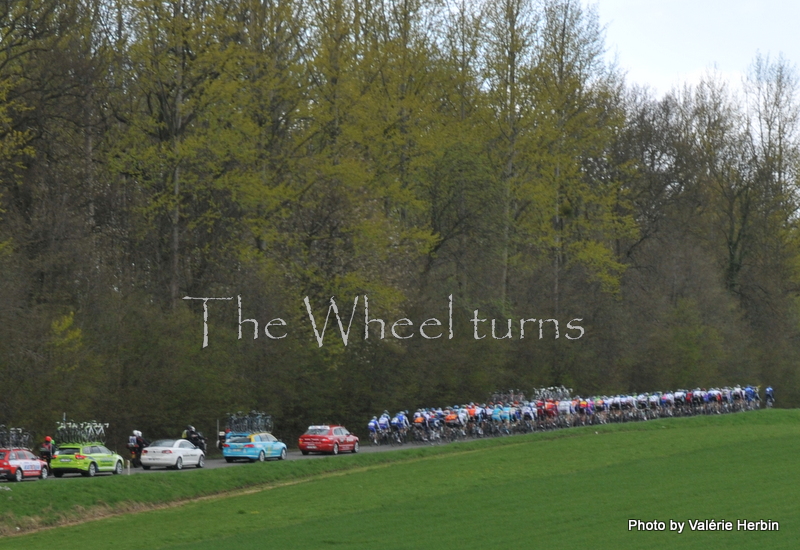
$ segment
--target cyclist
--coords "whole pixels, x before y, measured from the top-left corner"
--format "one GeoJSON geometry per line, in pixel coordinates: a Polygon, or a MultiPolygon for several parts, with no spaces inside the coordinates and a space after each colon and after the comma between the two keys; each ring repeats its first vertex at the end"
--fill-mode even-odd
{"type": "Polygon", "coordinates": [[[581,406],[584,407],[587,418],[587,422],[592,423],[594,412],[595,414],[594,399],[590,397],[585,400],[581,402],[581,406]]]}
{"type": "Polygon", "coordinates": [[[524,402],[521,408],[521,412],[522,420],[532,422],[535,420],[535,408],[531,406],[531,402],[524,402]]]}
{"type": "Polygon", "coordinates": [[[457,409],[453,409],[447,408],[445,411],[445,424],[450,427],[456,427],[460,426],[460,421],[459,417],[457,413],[457,409]]]}
{"type": "Polygon", "coordinates": [[[371,420],[369,421],[367,426],[368,428],[370,440],[371,440],[373,444],[377,444],[378,438],[377,432],[380,428],[379,423],[377,416],[373,416],[371,420]]]}
{"type": "Polygon", "coordinates": [[[558,415],[558,410],[557,405],[554,399],[548,398],[545,402],[545,413],[546,421],[549,427],[555,427],[556,420],[558,415]]]}
{"type": "Polygon", "coordinates": [[[406,410],[400,412],[404,429],[407,430],[410,428],[409,414],[408,410],[406,410]]]}
{"type": "Polygon", "coordinates": [[[773,388],[770,386],[768,386],[765,391],[765,395],[766,401],[769,407],[773,406],[775,401],[773,388]]]}
{"type": "Polygon", "coordinates": [[[711,411],[719,412],[719,408],[721,404],[722,400],[722,391],[716,388],[712,388],[706,394],[711,411]]]}
{"type": "Polygon", "coordinates": [[[648,395],[645,393],[639,393],[636,398],[636,405],[638,409],[646,409],[648,405],[648,395]]]}
{"type": "Polygon", "coordinates": [[[46,436],[45,440],[40,449],[40,458],[47,462],[48,471],[50,470],[50,466],[53,454],[55,450],[55,446],[51,437],[50,436],[46,436]]]}
{"type": "Polygon", "coordinates": [[[579,422],[585,425],[588,419],[588,414],[589,400],[578,396],[575,401],[578,403],[573,402],[573,405],[575,412],[578,416],[579,422]]]}
{"type": "Polygon", "coordinates": [[[675,391],[673,395],[675,404],[679,408],[684,406],[686,402],[686,391],[681,389],[675,391]]]}
{"type": "Polygon", "coordinates": [[[385,410],[378,420],[379,427],[381,431],[385,431],[389,430],[390,426],[390,422],[391,418],[387,410],[385,410]]]}
{"type": "Polygon", "coordinates": [[[467,408],[467,410],[469,417],[469,422],[479,422],[479,408],[471,401],[467,408]]]}
{"type": "Polygon", "coordinates": [[[486,425],[492,419],[494,407],[493,403],[489,402],[482,407],[483,411],[482,420],[486,425]]]}
{"type": "Polygon", "coordinates": [[[666,412],[667,416],[672,416],[673,409],[674,405],[674,397],[673,393],[669,391],[661,395],[661,406],[666,412]]]}
{"type": "Polygon", "coordinates": [[[491,415],[492,420],[497,426],[502,422],[502,418],[503,412],[502,403],[497,403],[492,410],[491,415]]]}
{"type": "Polygon", "coordinates": [[[413,416],[413,425],[415,429],[415,437],[419,437],[419,439],[423,441],[427,441],[428,430],[426,413],[421,409],[417,409],[413,416]]]}
{"type": "Polygon", "coordinates": [[[511,423],[514,416],[514,408],[512,402],[506,402],[503,406],[503,411],[502,409],[501,417],[503,421],[507,428],[510,428],[511,423]]]}
{"type": "Polygon", "coordinates": [[[465,405],[461,407],[455,407],[455,411],[458,416],[459,421],[462,427],[462,428],[466,426],[469,421],[469,414],[465,405]]]}
{"type": "Polygon", "coordinates": [[[427,420],[428,434],[428,438],[432,441],[439,439],[441,435],[439,415],[438,415],[437,411],[432,408],[426,412],[427,420]]]}
{"type": "Polygon", "coordinates": [[[410,425],[406,415],[406,411],[400,411],[390,420],[390,424],[392,428],[393,432],[395,432],[398,442],[404,441],[407,429],[410,425]]]}
{"type": "Polygon", "coordinates": [[[572,421],[572,415],[574,412],[572,405],[572,401],[569,399],[564,399],[557,401],[556,406],[557,415],[558,419],[557,421],[560,425],[562,423],[565,425],[572,421]]]}
{"type": "Polygon", "coordinates": [[[749,407],[754,399],[755,401],[755,390],[751,385],[747,385],[745,389],[745,397],[746,401],[748,404],[749,407]]]}

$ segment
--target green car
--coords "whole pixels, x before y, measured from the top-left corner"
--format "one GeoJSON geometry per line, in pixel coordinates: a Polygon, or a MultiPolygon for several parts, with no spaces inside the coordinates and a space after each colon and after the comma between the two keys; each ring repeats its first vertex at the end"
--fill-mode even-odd
{"type": "Polygon", "coordinates": [[[59,478],[68,473],[78,473],[87,477],[93,477],[99,472],[111,472],[118,475],[122,473],[124,461],[123,457],[111,451],[100,443],[83,443],[79,444],[61,444],[51,459],[51,471],[55,477],[59,478]]]}

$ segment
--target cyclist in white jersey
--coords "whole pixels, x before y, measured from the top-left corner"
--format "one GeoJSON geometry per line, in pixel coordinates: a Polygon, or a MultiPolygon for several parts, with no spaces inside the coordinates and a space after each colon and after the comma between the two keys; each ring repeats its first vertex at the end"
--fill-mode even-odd
{"type": "Polygon", "coordinates": [[[469,418],[469,414],[466,406],[462,406],[455,411],[461,423],[462,427],[467,425],[469,418]]]}
{"type": "Polygon", "coordinates": [[[378,421],[379,427],[381,431],[386,431],[390,429],[390,422],[391,418],[388,412],[389,411],[385,411],[380,417],[378,421]]]}
{"type": "Polygon", "coordinates": [[[522,419],[531,421],[535,420],[536,416],[536,411],[535,407],[532,407],[530,401],[523,404],[521,409],[522,419]]]}

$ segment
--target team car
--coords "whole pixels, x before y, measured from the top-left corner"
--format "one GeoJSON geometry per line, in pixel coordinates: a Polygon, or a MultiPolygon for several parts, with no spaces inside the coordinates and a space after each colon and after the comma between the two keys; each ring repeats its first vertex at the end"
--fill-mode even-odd
{"type": "Polygon", "coordinates": [[[4,477],[10,481],[20,482],[27,478],[33,478],[46,479],[48,476],[47,462],[36,457],[33,453],[28,450],[19,448],[0,448],[0,477],[4,477]]]}
{"type": "Polygon", "coordinates": [[[257,460],[262,462],[269,458],[276,458],[283,461],[286,458],[287,450],[286,444],[278,440],[270,433],[265,432],[261,433],[232,433],[228,434],[222,446],[223,455],[227,462],[232,462],[238,459],[248,459],[251,463],[257,460]]]}
{"type": "Polygon", "coordinates": [[[351,433],[342,426],[332,425],[316,425],[309,427],[305,433],[299,438],[298,445],[303,455],[307,455],[311,452],[322,452],[337,455],[341,451],[349,451],[356,454],[359,450],[359,438],[351,433]]]}
{"type": "Polygon", "coordinates": [[[143,469],[148,470],[152,467],[164,467],[179,470],[183,469],[184,465],[189,466],[194,466],[198,468],[203,468],[205,464],[205,454],[200,448],[185,439],[162,439],[153,442],[149,446],[142,450],[141,461],[143,469]]]}
{"type": "Polygon", "coordinates": [[[124,461],[123,457],[107,448],[102,443],[101,442],[85,443],[63,444],[58,447],[51,460],[50,467],[53,475],[58,478],[69,473],[77,473],[87,477],[92,477],[101,472],[110,472],[116,475],[122,474],[124,461]]]}

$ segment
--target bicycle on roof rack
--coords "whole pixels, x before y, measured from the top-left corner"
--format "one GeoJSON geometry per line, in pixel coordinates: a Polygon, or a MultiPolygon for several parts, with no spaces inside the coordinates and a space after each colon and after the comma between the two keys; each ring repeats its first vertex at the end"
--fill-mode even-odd
{"type": "Polygon", "coordinates": [[[6,447],[30,449],[32,446],[34,439],[33,434],[23,428],[15,427],[7,427],[4,425],[0,425],[0,447],[6,447]]]}
{"type": "Polygon", "coordinates": [[[93,442],[105,443],[106,435],[106,430],[110,425],[107,423],[103,423],[93,420],[79,423],[71,420],[57,423],[56,434],[56,443],[95,443],[93,442]]]}

